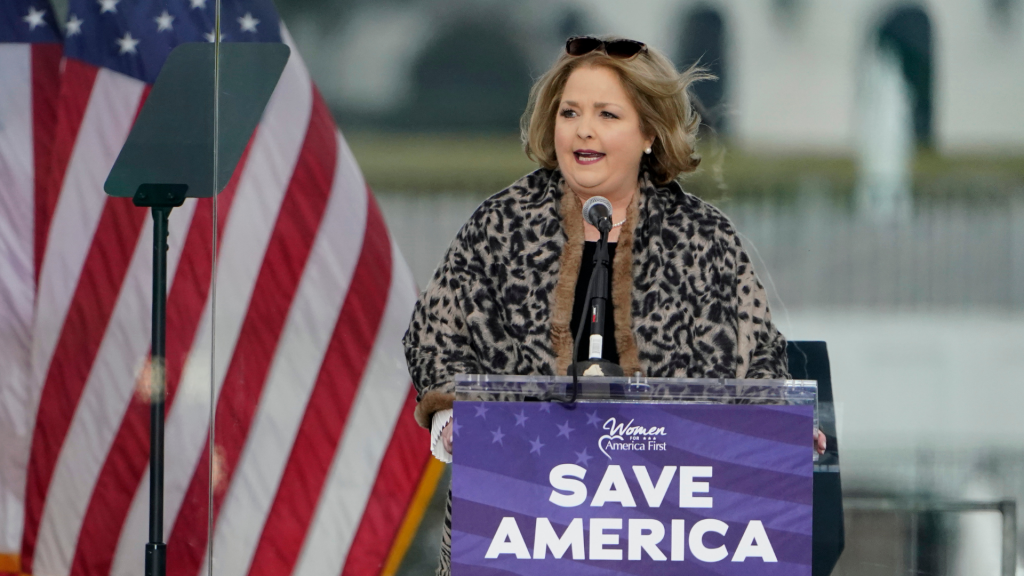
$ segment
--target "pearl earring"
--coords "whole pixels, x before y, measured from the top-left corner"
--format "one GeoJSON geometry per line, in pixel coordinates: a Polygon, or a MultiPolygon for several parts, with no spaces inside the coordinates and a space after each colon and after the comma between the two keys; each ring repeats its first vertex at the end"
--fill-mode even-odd
{"type": "Polygon", "coordinates": [[[647,154],[651,154],[652,153],[652,149],[651,147],[647,147],[644,152],[647,154]]]}

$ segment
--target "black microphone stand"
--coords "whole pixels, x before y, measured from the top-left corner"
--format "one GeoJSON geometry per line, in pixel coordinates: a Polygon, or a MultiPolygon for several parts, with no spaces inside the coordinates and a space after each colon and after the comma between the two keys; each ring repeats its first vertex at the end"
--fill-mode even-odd
{"type": "MultiPolygon", "coordinates": [[[[587,304],[584,308],[584,314],[590,313],[590,336],[599,335],[603,344],[607,303],[610,298],[609,290],[610,260],[608,249],[608,237],[612,227],[611,218],[605,217],[599,220],[597,225],[600,235],[594,259],[594,266],[588,286],[587,295],[587,304]]],[[[574,402],[579,392],[578,375],[599,376],[623,376],[624,372],[621,367],[602,358],[602,349],[592,339],[587,361],[576,362],[578,350],[585,323],[582,317],[574,341],[572,362],[568,371],[573,377],[573,388],[569,403],[574,402]]]]}

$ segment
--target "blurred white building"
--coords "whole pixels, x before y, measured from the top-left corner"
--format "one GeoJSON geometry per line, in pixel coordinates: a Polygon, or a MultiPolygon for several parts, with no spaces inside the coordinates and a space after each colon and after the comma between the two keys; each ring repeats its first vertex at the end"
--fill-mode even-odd
{"type": "Polygon", "coordinates": [[[700,89],[718,117],[716,123],[735,144],[753,152],[851,154],[857,150],[858,126],[865,118],[863,90],[874,53],[881,47],[893,50],[903,61],[918,142],[930,144],[944,154],[975,153],[1020,154],[1024,146],[1024,0],[858,0],[846,2],[823,0],[534,0],[512,3],[489,0],[395,0],[357,4],[345,20],[334,27],[312,22],[292,21],[292,28],[325,94],[335,107],[355,113],[387,114],[416,98],[414,69],[423,54],[457,26],[474,25],[501,31],[520,54],[505,54],[526,62],[533,77],[545,69],[571,33],[613,33],[645,41],[669,54],[680,66],[699,56],[723,77],[718,86],[700,89]]]}
{"type": "Polygon", "coordinates": [[[721,18],[724,40],[725,98],[732,111],[731,134],[737,143],[747,148],[847,152],[854,146],[859,118],[857,100],[870,56],[882,37],[894,37],[901,56],[914,58],[915,42],[927,44],[924,79],[910,78],[917,108],[931,103],[930,126],[924,126],[938,150],[949,153],[1002,150],[1020,152],[1024,147],[1024,108],[1019,104],[1024,96],[1024,8],[1018,0],[931,0],[913,3],[888,0],[859,0],[851,2],[804,0],[703,0],[699,2],[665,0],[657,10],[641,11],[619,2],[596,2],[594,15],[601,19],[598,28],[619,29],[626,35],[649,38],[652,44],[670,50],[687,42],[680,36],[690,15],[709,9],[721,18]]]}

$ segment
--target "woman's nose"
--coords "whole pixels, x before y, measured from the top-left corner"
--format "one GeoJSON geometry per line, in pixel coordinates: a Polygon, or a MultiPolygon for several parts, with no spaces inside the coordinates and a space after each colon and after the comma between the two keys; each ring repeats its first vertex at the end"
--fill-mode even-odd
{"type": "Polygon", "coordinates": [[[577,136],[585,140],[591,138],[593,135],[590,124],[590,120],[585,117],[580,119],[580,121],[577,125],[577,136]]]}

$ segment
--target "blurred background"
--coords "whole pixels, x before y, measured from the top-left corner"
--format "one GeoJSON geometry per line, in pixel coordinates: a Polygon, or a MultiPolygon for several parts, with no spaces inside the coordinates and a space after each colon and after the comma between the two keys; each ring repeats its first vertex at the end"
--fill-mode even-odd
{"type": "MultiPolygon", "coordinates": [[[[848,498],[996,501],[1008,497],[1024,503],[1024,19],[1024,0],[857,0],[844,3],[803,0],[518,0],[275,0],[278,8],[356,157],[419,284],[424,286],[457,230],[482,200],[536,167],[523,155],[517,129],[532,81],[549,67],[570,35],[612,33],[642,41],[663,51],[681,68],[700,62],[720,78],[694,87],[704,121],[698,150],[704,158],[699,170],[684,179],[683,188],[719,206],[734,220],[768,290],[775,322],[790,339],[827,341],[831,359],[844,494],[848,498]]],[[[849,508],[846,514],[846,551],[834,574],[999,574],[1002,542],[1000,514],[992,512],[902,514],[849,508]]],[[[446,477],[400,571],[406,574],[432,573],[436,561],[446,477]]],[[[1017,550],[1024,549],[1024,530],[1018,529],[1017,550]]]]}

